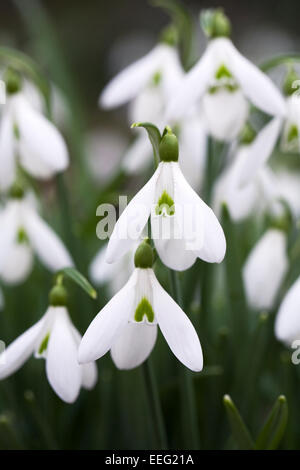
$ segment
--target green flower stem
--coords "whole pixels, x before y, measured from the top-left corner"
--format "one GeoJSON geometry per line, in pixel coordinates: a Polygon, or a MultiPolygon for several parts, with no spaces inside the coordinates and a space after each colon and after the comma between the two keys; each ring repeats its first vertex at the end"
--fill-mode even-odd
{"type": "Polygon", "coordinates": [[[298,53],[293,53],[289,54],[285,54],[277,56],[260,64],[260,69],[265,72],[267,72],[272,69],[281,65],[290,65],[294,62],[300,62],[300,54],[298,53]]]}
{"type": "MultiPolygon", "coordinates": [[[[198,421],[197,420],[197,410],[193,385],[192,376],[186,368],[181,366],[180,368],[182,391],[182,404],[184,404],[182,412],[184,433],[187,440],[187,448],[194,450],[199,449],[200,442],[198,421]]],[[[174,300],[182,307],[182,299],[179,281],[176,271],[169,270],[171,289],[174,300]]]]}
{"type": "Polygon", "coordinates": [[[168,449],[167,438],[164,421],[160,400],[156,379],[152,365],[151,358],[149,358],[142,366],[145,383],[149,401],[151,404],[152,411],[155,418],[154,420],[155,424],[157,440],[161,449],[164,450],[168,449]]]}

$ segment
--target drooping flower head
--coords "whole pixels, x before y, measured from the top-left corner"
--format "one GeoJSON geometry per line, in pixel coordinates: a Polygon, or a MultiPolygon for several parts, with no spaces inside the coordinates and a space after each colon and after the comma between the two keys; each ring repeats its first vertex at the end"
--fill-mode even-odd
{"type": "Polygon", "coordinates": [[[247,119],[249,110],[249,102],[268,114],[283,116],[286,110],[284,101],[280,93],[270,79],[254,65],[239,53],[229,38],[231,30],[229,21],[221,10],[210,10],[203,13],[204,30],[210,39],[207,48],[200,60],[187,74],[178,90],[174,95],[168,108],[166,119],[175,121],[196,105],[202,107],[210,134],[219,140],[229,141],[237,137],[247,119]]]}
{"type": "Polygon", "coordinates": [[[112,358],[118,368],[123,369],[130,369],[138,366],[144,362],[150,354],[156,342],[158,326],[175,356],[187,367],[194,371],[200,371],[203,366],[203,360],[201,346],[195,330],[188,317],[158,282],[152,269],[153,259],[153,251],[147,240],[141,243],[135,254],[135,270],[126,284],[109,302],[99,313],[91,323],[83,337],[79,349],[79,363],[85,363],[100,358],[110,350],[112,358]]]}
{"type": "Polygon", "coordinates": [[[50,293],[49,300],[49,306],[43,317],[34,325],[22,334],[8,346],[0,356],[0,379],[4,379],[18,370],[28,359],[33,353],[36,358],[41,358],[45,359],[46,365],[46,372],[49,383],[57,395],[64,401],[72,404],[78,396],[81,386],[89,390],[95,385],[97,378],[97,370],[94,363],[79,365],[77,359],[78,347],[81,339],[81,335],[73,325],[66,307],[67,296],[65,288],[61,285],[55,285],[50,293]]]}
{"type": "Polygon", "coordinates": [[[26,195],[22,187],[16,184],[12,188],[10,192],[10,196],[0,216],[1,225],[0,238],[0,276],[6,283],[16,283],[23,282],[29,274],[32,268],[34,254],[36,254],[42,263],[51,271],[56,271],[62,268],[73,265],[72,258],[62,242],[56,234],[40,216],[37,211],[28,194],[26,195]]]}
{"type": "Polygon", "coordinates": [[[0,162],[1,166],[0,179],[0,189],[7,190],[15,180],[18,164],[27,172],[36,178],[47,179],[57,172],[65,170],[68,165],[69,158],[67,148],[62,136],[52,123],[31,105],[26,95],[22,90],[22,80],[18,73],[9,68],[5,78],[6,82],[7,98],[0,121],[0,162]]]}
{"type": "Polygon", "coordinates": [[[208,262],[221,262],[225,254],[226,243],[223,231],[214,213],[200,198],[184,178],[178,163],[178,142],[176,137],[172,132],[170,128],[166,128],[159,147],[159,152],[161,161],[153,176],[131,201],[121,215],[115,226],[107,248],[107,261],[112,263],[119,259],[128,251],[140,236],[151,214],[152,237],[158,253],[164,264],[171,268],[179,271],[187,269],[193,264],[198,257],[208,262]]]}

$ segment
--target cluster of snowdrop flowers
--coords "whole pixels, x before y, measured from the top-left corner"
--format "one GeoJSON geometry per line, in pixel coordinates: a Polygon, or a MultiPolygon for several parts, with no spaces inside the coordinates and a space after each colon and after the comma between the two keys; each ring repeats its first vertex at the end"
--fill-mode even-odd
{"type": "Polygon", "coordinates": [[[66,289],[59,283],[51,289],[49,296],[49,306],[46,312],[39,321],[16,339],[0,354],[0,379],[4,379],[18,370],[29,358],[33,353],[36,358],[43,358],[46,362],[46,372],[49,383],[58,396],[64,401],[68,403],[73,403],[78,396],[81,387],[88,389],[92,389],[97,380],[97,370],[94,363],[79,365],[77,359],[78,347],[81,340],[81,335],[72,323],[66,306],[67,300],[66,289]]]}
{"type": "MultiPolygon", "coordinates": [[[[99,101],[100,106],[105,109],[109,109],[129,103],[129,122],[151,122],[163,130],[166,121],[165,117],[167,105],[178,88],[184,76],[184,70],[181,64],[178,51],[176,47],[176,38],[171,34],[163,34],[160,42],[149,53],[126,68],[115,77],[111,81],[102,91],[99,101]]],[[[205,159],[206,143],[206,135],[201,110],[191,109],[185,119],[173,121],[172,117],[169,121],[175,127],[184,158],[180,159],[180,167],[194,189],[198,189],[202,180],[205,159]]],[[[123,160],[123,168],[130,173],[137,173],[147,169],[152,161],[152,150],[149,140],[142,134],[137,136],[133,143],[125,153],[123,160]]],[[[173,31],[172,25],[168,31],[173,31]]]]}

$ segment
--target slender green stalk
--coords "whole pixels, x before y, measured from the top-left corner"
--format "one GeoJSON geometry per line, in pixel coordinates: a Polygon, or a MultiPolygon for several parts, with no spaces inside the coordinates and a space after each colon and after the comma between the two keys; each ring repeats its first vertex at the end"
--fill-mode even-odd
{"type": "MultiPolygon", "coordinates": [[[[192,377],[186,368],[180,367],[182,388],[182,401],[185,407],[183,415],[184,433],[187,438],[188,448],[194,450],[199,449],[200,442],[199,429],[197,418],[197,410],[193,386],[192,377]]],[[[171,289],[174,300],[182,307],[182,299],[179,281],[176,271],[169,270],[171,289]]]]}
{"type": "Polygon", "coordinates": [[[142,366],[148,397],[152,408],[154,418],[155,417],[154,421],[160,449],[165,450],[168,448],[167,439],[163,415],[160,400],[156,379],[152,365],[150,357],[142,366]]]}

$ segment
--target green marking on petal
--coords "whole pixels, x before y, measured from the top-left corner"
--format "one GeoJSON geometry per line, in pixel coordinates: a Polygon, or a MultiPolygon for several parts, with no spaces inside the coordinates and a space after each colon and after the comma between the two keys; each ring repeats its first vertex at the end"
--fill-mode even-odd
{"type": "Polygon", "coordinates": [[[157,71],[153,76],[152,78],[152,82],[154,86],[158,86],[160,83],[162,79],[162,75],[160,71],[157,71]]]}
{"type": "Polygon", "coordinates": [[[143,297],[139,304],[138,305],[135,312],[134,318],[136,322],[142,322],[145,315],[147,317],[148,321],[148,322],[153,323],[154,319],[154,313],[152,307],[150,303],[146,297],[143,297]]]}
{"type": "Polygon", "coordinates": [[[223,78],[233,78],[232,74],[231,73],[228,69],[223,63],[218,69],[215,74],[215,78],[218,80],[222,79],[223,78]]]}
{"type": "Polygon", "coordinates": [[[22,227],[18,230],[17,237],[17,243],[22,244],[20,243],[25,243],[29,242],[28,237],[24,228],[22,227]]]}
{"type": "Polygon", "coordinates": [[[173,200],[166,190],[164,190],[158,201],[155,211],[156,215],[163,215],[165,216],[166,214],[170,216],[175,214],[175,204],[173,200]]]}
{"type": "Polygon", "coordinates": [[[18,140],[20,140],[20,132],[18,127],[16,123],[13,124],[13,129],[14,137],[18,140]]]}
{"type": "Polygon", "coordinates": [[[299,133],[297,125],[293,124],[294,125],[291,125],[288,131],[287,137],[287,141],[290,142],[291,142],[299,137],[299,133]]]}
{"type": "Polygon", "coordinates": [[[47,334],[42,341],[39,348],[38,353],[40,356],[47,348],[50,335],[50,333],[47,333],[47,334]]]}

